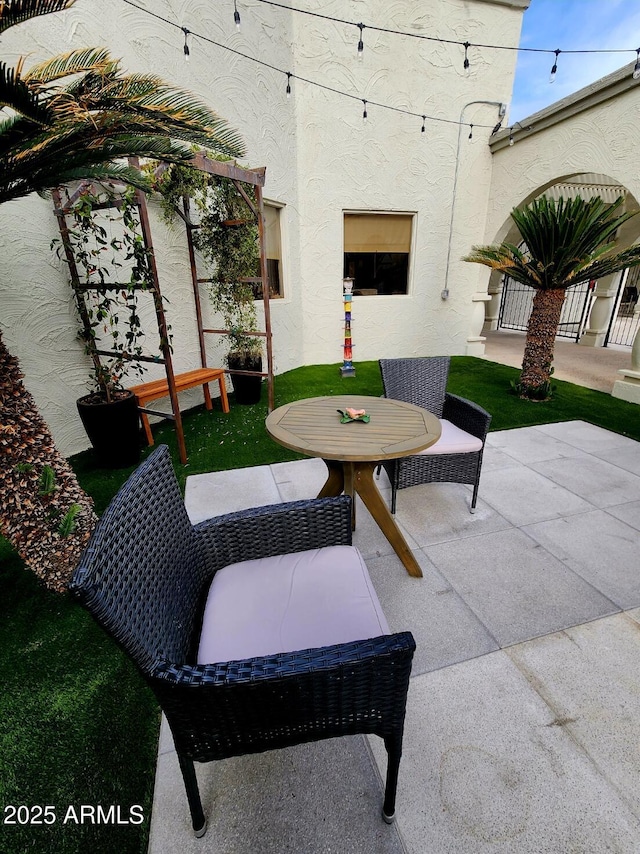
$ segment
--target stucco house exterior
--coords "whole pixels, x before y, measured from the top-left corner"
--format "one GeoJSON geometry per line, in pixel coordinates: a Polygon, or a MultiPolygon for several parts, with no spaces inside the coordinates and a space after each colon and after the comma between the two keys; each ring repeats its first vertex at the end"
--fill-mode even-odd
{"type": "MultiPolygon", "coordinates": [[[[638,125],[638,89],[630,86],[597,104],[517,133],[514,146],[508,144],[509,131],[493,132],[499,122],[506,128],[517,52],[475,48],[472,44],[517,45],[528,0],[398,0],[392,4],[379,0],[307,0],[304,7],[325,17],[308,16],[258,0],[242,0],[240,31],[234,26],[233,4],[139,0],[82,0],[65,12],[29,22],[3,36],[3,57],[11,64],[26,54],[27,65],[73,47],[106,45],[128,71],[152,73],[199,96],[243,135],[248,153],[244,166],[266,166],[265,199],[276,245],[269,251],[278,264],[281,295],[271,303],[275,373],[314,363],[338,363],[342,357],[342,278],[355,276],[353,312],[354,361],[426,354],[482,354],[486,304],[492,300],[486,269],[460,261],[472,245],[501,239],[507,232],[509,211],[564,177],[593,171],[609,175],[627,187],[633,200],[640,198],[638,175],[632,171],[632,151],[638,125]],[[358,20],[372,25],[361,30],[365,49],[357,59],[358,20]],[[185,37],[189,39],[189,63],[182,52],[185,37]],[[465,69],[463,41],[471,43],[465,69]],[[616,147],[611,146],[611,127],[616,127],[616,147]],[[377,265],[377,252],[389,263],[377,265]]],[[[67,272],[49,248],[58,231],[51,201],[34,196],[4,205],[0,210],[0,325],[9,350],[19,358],[27,384],[65,455],[89,446],[75,411],[75,399],[86,392],[89,364],[76,335],[77,323],[67,272]]],[[[172,328],[175,370],[184,371],[200,365],[186,239],[180,226],[170,229],[161,221],[157,199],[149,202],[158,272],[172,328]]],[[[223,342],[210,338],[208,364],[222,364],[223,342]]],[[[153,315],[149,309],[149,348],[155,347],[153,315]]],[[[199,401],[196,393],[185,392],[183,407],[199,401]]]]}

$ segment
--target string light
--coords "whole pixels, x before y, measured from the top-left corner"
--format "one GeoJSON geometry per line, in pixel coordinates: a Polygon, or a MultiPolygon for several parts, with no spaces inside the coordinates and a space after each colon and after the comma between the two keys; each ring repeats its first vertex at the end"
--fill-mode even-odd
{"type": "Polygon", "coordinates": [[[189,62],[190,56],[190,51],[188,43],[188,36],[190,31],[185,27],[181,27],[184,34],[184,44],[183,49],[185,61],[189,62]]]}
{"type": "Polygon", "coordinates": [[[469,134],[468,139],[471,140],[473,136],[473,129],[474,125],[472,124],[470,124],[470,130],[469,134]]]}
{"type": "Polygon", "coordinates": [[[522,131],[530,131],[533,127],[532,125],[524,126],[519,122],[517,120],[509,129],[509,146],[513,146],[515,141],[513,134],[518,126],[522,131]]]}
{"type": "Polygon", "coordinates": [[[290,83],[291,77],[292,76],[291,72],[287,72],[287,76],[286,95],[287,99],[290,99],[291,95],[291,87],[290,83]]]}
{"type": "Polygon", "coordinates": [[[557,71],[557,62],[559,54],[562,52],[559,48],[554,51],[555,57],[554,63],[551,69],[549,80],[550,83],[553,83],[555,79],[557,71]]]}
{"type": "MultiPolygon", "coordinates": [[[[354,100],[359,100],[365,104],[372,104],[380,108],[411,117],[422,118],[422,114],[380,102],[365,101],[359,96],[290,72],[219,42],[199,32],[189,31],[189,36],[198,38],[200,42],[211,45],[246,60],[297,80],[325,91],[354,100]]],[[[185,30],[180,25],[150,10],[139,5],[133,0],[122,0],[122,2],[136,10],[179,30],[185,30]]],[[[427,115],[426,118],[430,121],[459,126],[467,124],[458,120],[443,118],[439,116],[427,115]]],[[[477,124],[476,127],[485,128],[491,128],[491,125],[477,124]]]]}
{"type": "Polygon", "coordinates": [[[464,61],[463,66],[466,72],[467,71],[468,71],[470,66],[470,62],[468,58],[468,48],[470,47],[470,43],[468,42],[463,42],[465,51],[464,56],[464,61]]]}
{"type": "Polygon", "coordinates": [[[359,27],[360,31],[359,41],[357,47],[357,58],[362,61],[364,48],[363,39],[363,31],[365,24],[359,23],[356,25],[359,27]]]}
{"type": "Polygon", "coordinates": [[[362,119],[363,117],[363,123],[367,123],[368,114],[367,111],[367,101],[363,99],[362,98],[363,108],[363,114],[362,119]]]}
{"type": "Polygon", "coordinates": [[[640,48],[637,48],[636,52],[637,56],[635,65],[633,71],[632,77],[636,80],[640,78],[640,48]]]}
{"type": "Polygon", "coordinates": [[[422,118],[422,123],[421,132],[424,133],[426,128],[425,129],[426,115],[423,115],[422,118]]]}
{"type": "Polygon", "coordinates": [[[241,24],[240,14],[237,8],[237,0],[234,0],[234,19],[235,25],[237,30],[240,32],[241,24]]]}

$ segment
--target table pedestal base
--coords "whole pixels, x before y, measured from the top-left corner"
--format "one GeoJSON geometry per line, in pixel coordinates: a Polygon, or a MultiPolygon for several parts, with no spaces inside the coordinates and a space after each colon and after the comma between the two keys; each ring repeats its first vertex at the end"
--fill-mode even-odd
{"type": "Polygon", "coordinates": [[[422,577],[422,572],[379,491],[375,484],[373,474],[377,463],[369,461],[347,462],[324,460],[328,470],[328,477],[318,497],[334,497],[344,492],[352,497],[352,526],[355,530],[355,494],[358,494],[411,576],[422,577]]]}

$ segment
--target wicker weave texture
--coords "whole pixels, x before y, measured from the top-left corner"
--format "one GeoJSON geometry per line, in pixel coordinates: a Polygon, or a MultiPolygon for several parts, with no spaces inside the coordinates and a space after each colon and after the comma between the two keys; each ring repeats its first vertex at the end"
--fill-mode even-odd
{"type": "Polygon", "coordinates": [[[471,506],[475,507],[480,477],[484,445],[491,419],[490,414],[476,404],[463,398],[446,392],[450,357],[426,357],[419,358],[379,360],[385,396],[420,405],[483,441],[481,451],[462,454],[416,455],[383,462],[392,486],[392,511],[395,512],[397,490],[426,483],[439,482],[450,482],[472,484],[474,488],[471,506]]]}
{"type": "Polygon", "coordinates": [[[195,665],[192,655],[196,646],[205,593],[216,570],[232,562],[351,542],[351,500],[348,496],[287,503],[229,514],[192,526],[188,519],[166,447],[160,445],[132,475],[105,512],[73,578],[71,588],[100,623],[133,658],[158,699],[169,721],[181,763],[195,828],[202,824],[202,810],[188,762],[213,760],[347,734],[372,733],[380,735],[393,756],[385,803],[392,813],[395,794],[395,776],[400,755],[408,686],[415,643],[411,634],[406,632],[326,647],[240,661],[195,665]]]}

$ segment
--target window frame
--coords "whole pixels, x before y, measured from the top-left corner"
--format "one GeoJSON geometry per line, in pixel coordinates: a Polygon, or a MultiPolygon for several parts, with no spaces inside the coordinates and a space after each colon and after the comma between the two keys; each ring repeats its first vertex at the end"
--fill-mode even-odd
{"type": "Polygon", "coordinates": [[[364,296],[391,297],[407,297],[412,295],[413,287],[413,280],[414,260],[417,226],[417,211],[403,210],[357,209],[344,208],[342,212],[342,234],[343,238],[342,253],[342,266],[344,271],[346,253],[345,246],[345,217],[350,216],[402,216],[411,218],[409,240],[409,248],[407,264],[406,289],[405,293],[399,294],[353,294],[358,297],[364,296]]]}

